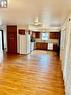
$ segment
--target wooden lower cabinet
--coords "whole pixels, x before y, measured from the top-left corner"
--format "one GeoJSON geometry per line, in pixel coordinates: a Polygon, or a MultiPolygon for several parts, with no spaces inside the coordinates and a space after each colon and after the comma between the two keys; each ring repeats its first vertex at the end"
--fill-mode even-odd
{"type": "MultiPolygon", "coordinates": [[[[36,42],[35,47],[36,50],[48,50],[48,43],[38,42],[36,42]]],[[[53,44],[53,50],[51,51],[58,52],[59,50],[59,46],[57,44],[53,44]]]]}
{"type": "Polygon", "coordinates": [[[37,42],[36,45],[36,50],[47,50],[48,48],[48,43],[37,42]]]}
{"type": "Polygon", "coordinates": [[[53,44],[53,51],[58,52],[59,48],[60,47],[56,44],[53,44]]]}

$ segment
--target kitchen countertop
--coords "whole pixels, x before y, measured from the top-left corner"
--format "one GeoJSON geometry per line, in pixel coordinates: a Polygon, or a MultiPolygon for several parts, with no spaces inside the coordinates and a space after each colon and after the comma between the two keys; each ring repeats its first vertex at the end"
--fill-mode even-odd
{"type": "Polygon", "coordinates": [[[37,40],[34,42],[38,43],[36,42],[45,43],[49,43],[58,44],[58,40],[56,39],[50,39],[47,41],[37,40]]]}

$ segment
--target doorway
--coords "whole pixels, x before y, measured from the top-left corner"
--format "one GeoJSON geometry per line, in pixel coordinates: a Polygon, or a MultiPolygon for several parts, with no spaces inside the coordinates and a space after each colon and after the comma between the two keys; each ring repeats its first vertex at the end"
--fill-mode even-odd
{"type": "Polygon", "coordinates": [[[3,51],[4,49],[4,39],[3,30],[0,30],[0,51],[3,51]]]}

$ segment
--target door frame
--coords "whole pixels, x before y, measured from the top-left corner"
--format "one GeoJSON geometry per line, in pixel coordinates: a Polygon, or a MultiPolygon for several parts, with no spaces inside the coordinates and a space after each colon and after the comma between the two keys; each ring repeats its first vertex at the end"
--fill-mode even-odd
{"type": "Polygon", "coordinates": [[[2,34],[2,49],[4,52],[4,34],[3,30],[0,30],[2,34]]]}

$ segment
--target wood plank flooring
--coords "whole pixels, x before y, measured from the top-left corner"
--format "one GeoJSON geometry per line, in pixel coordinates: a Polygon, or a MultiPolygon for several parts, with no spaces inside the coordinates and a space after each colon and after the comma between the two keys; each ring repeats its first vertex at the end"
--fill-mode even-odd
{"type": "Polygon", "coordinates": [[[38,51],[40,50],[36,51],[35,51],[30,54],[25,56],[23,55],[14,55],[6,54],[4,55],[0,54],[0,95],[65,95],[64,91],[64,87],[62,75],[60,64],[59,58],[55,52],[53,52],[47,51],[49,52],[43,51],[38,51]]]}

